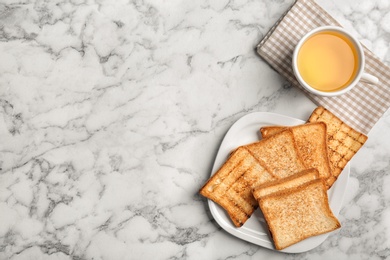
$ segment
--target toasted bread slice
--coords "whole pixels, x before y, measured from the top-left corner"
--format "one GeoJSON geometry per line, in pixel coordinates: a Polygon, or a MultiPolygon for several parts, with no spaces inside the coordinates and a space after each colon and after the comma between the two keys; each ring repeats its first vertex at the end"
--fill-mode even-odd
{"type": "Polygon", "coordinates": [[[306,167],[298,153],[297,146],[292,132],[289,128],[268,138],[264,139],[258,142],[245,146],[252,155],[264,165],[266,165],[268,170],[276,179],[285,178],[296,173],[306,169],[306,167]]]}
{"type": "MultiPolygon", "coordinates": [[[[318,122],[314,123],[303,124],[291,127],[288,128],[291,129],[297,144],[298,151],[301,157],[308,168],[315,168],[318,170],[320,178],[326,179],[332,176],[332,173],[328,154],[327,125],[323,122],[318,122]]],[[[260,129],[260,130],[264,139],[279,132],[287,128],[287,127],[280,126],[282,127],[274,126],[264,127],[260,129]]]]}
{"type": "Polygon", "coordinates": [[[332,173],[332,176],[327,181],[327,185],[330,186],[335,182],[342,171],[351,159],[365,143],[368,137],[349,126],[325,108],[320,106],[313,111],[308,121],[309,122],[322,122],[326,123],[327,127],[328,148],[330,164],[332,173]]]}
{"type": "Polygon", "coordinates": [[[238,147],[223,165],[205,184],[200,190],[200,194],[214,201],[226,210],[229,216],[236,227],[242,226],[258,206],[257,202],[253,197],[251,191],[253,187],[272,180],[275,179],[267,170],[264,166],[249,153],[247,149],[243,147],[238,147]]]}
{"type": "Polygon", "coordinates": [[[287,247],[303,240],[309,237],[333,231],[341,226],[339,222],[332,212],[329,206],[326,186],[322,179],[318,179],[302,185],[296,188],[281,192],[274,193],[259,199],[259,204],[269,228],[276,249],[281,250],[287,247]]]}
{"type": "Polygon", "coordinates": [[[305,170],[298,173],[290,176],[286,178],[268,182],[264,184],[258,186],[253,189],[253,195],[256,200],[258,200],[263,197],[268,195],[288,189],[295,188],[306,183],[314,180],[319,178],[319,174],[317,170],[313,168],[311,169],[305,170]]]}

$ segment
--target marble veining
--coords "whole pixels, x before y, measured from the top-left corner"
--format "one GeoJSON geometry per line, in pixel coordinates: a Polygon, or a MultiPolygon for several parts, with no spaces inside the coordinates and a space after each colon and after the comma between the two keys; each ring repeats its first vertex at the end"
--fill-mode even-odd
{"type": "MultiPolygon", "coordinates": [[[[302,254],[283,254],[245,242],[226,233],[212,218],[205,200],[197,192],[209,176],[216,153],[225,133],[234,122],[245,114],[258,111],[273,112],[305,120],[315,106],[299,90],[294,88],[257,56],[253,49],[271,27],[290,6],[294,0],[253,1],[249,0],[185,1],[107,1],[103,0],[43,1],[1,1],[0,9],[0,259],[253,259],[388,259],[390,255],[390,194],[389,190],[390,116],[388,111],[370,132],[368,141],[351,163],[351,175],[339,219],[343,227],[319,246],[302,254]]],[[[390,65],[390,2],[386,0],[355,0],[337,1],[317,0],[319,4],[351,31],[386,64],[390,65]]]]}

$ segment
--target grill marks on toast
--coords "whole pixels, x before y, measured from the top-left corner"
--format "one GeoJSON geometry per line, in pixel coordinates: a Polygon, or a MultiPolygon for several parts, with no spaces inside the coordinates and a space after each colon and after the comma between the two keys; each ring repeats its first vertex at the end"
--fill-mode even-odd
{"type": "Polygon", "coordinates": [[[250,196],[241,192],[240,191],[239,184],[244,185],[243,181],[243,177],[246,173],[249,168],[252,167],[253,161],[248,155],[245,149],[239,148],[235,154],[236,156],[239,155],[245,157],[236,164],[236,165],[229,173],[225,178],[221,180],[220,184],[214,189],[215,199],[228,211],[230,216],[236,216],[234,219],[239,223],[247,219],[252,213],[255,208],[251,205],[250,196]]]}
{"type": "Polygon", "coordinates": [[[212,200],[224,208],[236,227],[242,226],[258,206],[257,202],[254,198],[251,192],[252,185],[257,185],[275,178],[249,153],[245,147],[239,147],[229,158],[225,163],[209,180],[201,189],[200,193],[204,196],[212,200]]]}
{"type": "Polygon", "coordinates": [[[368,138],[367,136],[353,129],[329,111],[322,107],[317,107],[310,116],[308,122],[322,122],[326,123],[327,127],[328,151],[332,175],[327,181],[327,186],[332,186],[346,165],[364,144],[368,138]]]}
{"type": "Polygon", "coordinates": [[[225,163],[208,181],[201,189],[200,193],[204,196],[212,200],[224,208],[228,213],[235,226],[241,227],[259,205],[251,192],[254,187],[273,180],[287,177],[297,172],[306,169],[296,150],[295,143],[292,133],[288,130],[280,133],[270,138],[246,146],[242,146],[235,150],[225,163]]]}

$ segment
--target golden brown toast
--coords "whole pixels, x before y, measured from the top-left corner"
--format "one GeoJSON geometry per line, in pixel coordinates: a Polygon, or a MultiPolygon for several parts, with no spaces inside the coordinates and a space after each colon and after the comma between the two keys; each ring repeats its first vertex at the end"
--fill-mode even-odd
{"type": "Polygon", "coordinates": [[[237,148],[223,165],[206,183],[200,190],[201,194],[217,203],[225,209],[236,227],[242,226],[258,206],[257,202],[252,195],[253,188],[271,180],[284,178],[305,169],[305,167],[298,154],[292,132],[287,130],[273,136],[264,140],[237,148]]]}
{"type": "Polygon", "coordinates": [[[263,165],[265,165],[270,173],[277,179],[284,178],[301,171],[306,169],[306,167],[298,153],[297,147],[292,131],[287,129],[268,138],[264,139],[259,142],[254,143],[246,146],[248,150],[257,160],[261,161],[263,165]]]}
{"type": "Polygon", "coordinates": [[[258,186],[253,189],[253,195],[256,200],[258,200],[263,197],[268,195],[288,189],[295,188],[306,183],[314,180],[319,178],[319,174],[317,170],[313,168],[312,169],[308,169],[295,174],[283,179],[274,180],[258,186]]]}
{"type": "Polygon", "coordinates": [[[320,106],[313,111],[308,121],[309,122],[322,122],[326,123],[327,127],[328,149],[330,163],[332,175],[327,181],[327,185],[330,186],[335,182],[340,174],[347,164],[363,145],[369,137],[353,129],[325,108],[320,106]]]}
{"type": "Polygon", "coordinates": [[[333,231],[341,226],[339,222],[332,212],[329,206],[326,187],[323,179],[317,179],[298,187],[275,193],[262,197],[258,201],[267,223],[274,243],[278,251],[303,240],[309,237],[333,231]]]}
{"type": "Polygon", "coordinates": [[[320,178],[328,179],[332,174],[328,155],[327,132],[327,127],[325,123],[321,122],[314,122],[316,123],[311,123],[299,125],[291,127],[277,126],[262,127],[260,130],[264,139],[285,129],[291,129],[297,144],[298,151],[301,157],[308,168],[315,168],[318,170],[320,178]]]}
{"type": "Polygon", "coordinates": [[[232,153],[228,159],[222,166],[204,185],[200,190],[200,194],[214,201],[226,210],[235,226],[239,227],[243,225],[253,212],[258,206],[257,202],[253,197],[251,191],[253,187],[274,179],[274,177],[249,153],[245,147],[239,147],[232,153]]]}

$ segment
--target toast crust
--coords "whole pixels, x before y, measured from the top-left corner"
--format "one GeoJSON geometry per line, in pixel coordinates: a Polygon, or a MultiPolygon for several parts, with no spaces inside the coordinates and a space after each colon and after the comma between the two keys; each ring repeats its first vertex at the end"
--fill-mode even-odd
{"type": "Polygon", "coordinates": [[[301,171],[307,169],[298,152],[298,148],[293,135],[292,131],[290,129],[286,129],[268,138],[262,140],[258,142],[245,146],[252,155],[254,157],[258,160],[262,162],[263,165],[267,165],[269,172],[277,179],[285,178],[296,173],[301,171]]]}
{"type": "Polygon", "coordinates": [[[201,195],[212,200],[226,210],[233,223],[237,227],[241,227],[259,205],[253,197],[251,190],[253,185],[259,185],[263,183],[275,179],[244,147],[238,147],[231,155],[218,171],[212,176],[208,180],[199,191],[201,195]]]}
{"type": "Polygon", "coordinates": [[[253,188],[267,182],[277,179],[281,179],[292,175],[295,173],[306,169],[298,153],[295,141],[292,133],[289,129],[271,137],[258,142],[243,146],[236,149],[218,171],[212,176],[209,179],[199,191],[201,195],[212,200],[225,209],[236,227],[241,227],[252,214],[258,206],[258,202],[253,196],[252,192],[253,188]]]}
{"type": "Polygon", "coordinates": [[[268,138],[268,137],[277,133],[289,127],[285,126],[265,126],[260,128],[260,132],[262,136],[262,138],[268,138]]]}
{"type": "Polygon", "coordinates": [[[312,113],[309,118],[308,122],[322,122],[326,123],[327,127],[328,150],[331,170],[333,175],[327,180],[327,186],[332,186],[347,164],[364,144],[368,138],[368,137],[349,126],[332,113],[320,105],[312,113]]]}
{"type": "Polygon", "coordinates": [[[279,179],[265,183],[254,188],[252,192],[255,199],[258,200],[262,197],[288,189],[295,188],[301,185],[311,181],[319,178],[319,174],[316,168],[312,168],[297,173],[288,177],[283,179],[279,179]]]}
{"type": "Polygon", "coordinates": [[[341,227],[339,222],[330,209],[327,194],[327,190],[323,179],[317,179],[301,185],[297,188],[288,189],[259,198],[259,204],[269,228],[276,249],[280,250],[299,242],[309,237],[318,235],[332,231],[341,227]]]}

